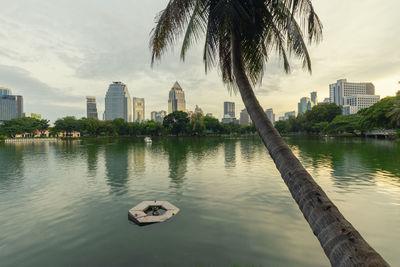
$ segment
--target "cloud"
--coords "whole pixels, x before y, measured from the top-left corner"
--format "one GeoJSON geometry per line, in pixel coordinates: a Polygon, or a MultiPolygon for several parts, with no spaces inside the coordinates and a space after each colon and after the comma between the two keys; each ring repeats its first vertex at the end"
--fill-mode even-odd
{"type": "Polygon", "coordinates": [[[59,110],[63,110],[65,115],[72,114],[70,115],[75,115],[79,114],[80,108],[76,105],[83,100],[78,97],[67,95],[64,90],[52,87],[37,79],[32,77],[30,73],[26,70],[21,68],[12,66],[0,65],[0,81],[12,89],[14,95],[22,95],[24,98],[24,110],[27,112],[40,113],[47,116],[44,116],[49,119],[54,120],[61,116],[63,114],[58,115],[59,110]]]}
{"type": "MultiPolygon", "coordinates": [[[[181,62],[179,56],[180,42],[152,67],[150,67],[149,33],[154,26],[154,16],[167,5],[165,0],[144,1],[140,0],[122,1],[92,0],[82,1],[74,0],[10,1],[0,0],[1,7],[0,14],[0,79],[1,85],[12,87],[14,92],[24,96],[27,112],[39,112],[53,120],[61,116],[70,115],[83,116],[85,112],[85,95],[95,95],[101,115],[104,105],[104,96],[111,81],[119,80],[127,83],[131,96],[144,97],[146,102],[146,117],[153,110],[167,109],[168,91],[177,79],[185,90],[188,109],[193,109],[197,103],[206,112],[210,112],[221,117],[223,101],[236,101],[237,112],[244,107],[239,95],[229,93],[222,82],[217,69],[205,74],[202,59],[202,40],[189,51],[185,62],[181,62]]],[[[288,76],[282,69],[282,64],[274,56],[267,65],[263,83],[254,89],[263,108],[273,107],[276,113],[297,109],[298,99],[312,91],[317,91],[320,99],[328,95],[328,84],[345,77],[350,81],[390,81],[400,73],[400,51],[398,47],[400,32],[397,13],[400,8],[400,1],[389,0],[382,4],[372,0],[365,0],[361,6],[358,1],[338,0],[334,2],[320,1],[314,2],[315,8],[324,25],[324,40],[320,45],[309,47],[313,65],[313,75],[302,70],[299,62],[293,59],[292,73],[288,76]]],[[[398,85],[381,82],[386,87],[377,87],[377,95],[394,95],[398,85]]]]}

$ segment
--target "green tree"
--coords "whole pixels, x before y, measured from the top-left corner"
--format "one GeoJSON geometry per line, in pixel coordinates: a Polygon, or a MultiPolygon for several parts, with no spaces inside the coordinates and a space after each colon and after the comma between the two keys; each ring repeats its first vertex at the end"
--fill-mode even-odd
{"type": "Polygon", "coordinates": [[[284,134],[289,132],[289,125],[287,120],[282,120],[275,122],[275,125],[274,125],[276,129],[277,129],[279,133],[284,134]]]}
{"type": "Polygon", "coordinates": [[[161,135],[162,131],[162,127],[163,127],[161,123],[150,120],[149,122],[143,123],[145,131],[145,135],[146,134],[153,136],[157,136],[161,135]]]}
{"type": "Polygon", "coordinates": [[[205,128],[204,118],[203,114],[199,113],[195,113],[191,115],[190,120],[190,129],[193,135],[203,135],[205,128]]]}
{"type": "Polygon", "coordinates": [[[213,133],[219,133],[221,128],[218,119],[209,116],[205,116],[203,120],[204,122],[205,129],[213,133]]]}
{"type": "Polygon", "coordinates": [[[78,120],[73,116],[69,116],[59,119],[57,119],[54,124],[55,125],[54,127],[57,132],[66,132],[68,136],[69,135],[73,132],[75,131],[79,131],[80,129],[79,130],[78,120]]]}
{"type": "MultiPolygon", "coordinates": [[[[400,94],[399,94],[394,102],[392,108],[386,115],[389,119],[399,127],[400,127],[400,94]]],[[[398,92],[399,93],[400,93],[400,91],[398,92]]]]}
{"type": "Polygon", "coordinates": [[[8,136],[13,137],[18,134],[27,134],[33,136],[37,130],[44,130],[48,129],[49,123],[48,125],[49,120],[42,120],[34,118],[29,117],[25,117],[23,118],[17,118],[5,121],[3,125],[3,130],[8,136]]]}
{"type": "Polygon", "coordinates": [[[396,97],[386,97],[373,105],[365,109],[360,110],[357,114],[361,115],[360,124],[361,128],[365,130],[382,129],[393,129],[396,125],[395,121],[388,118],[388,114],[392,111],[394,106],[397,99],[396,97]]]}
{"type": "Polygon", "coordinates": [[[113,135],[129,135],[129,131],[130,131],[128,122],[121,118],[117,118],[111,121],[111,125],[113,130],[113,135]]]}
{"type": "Polygon", "coordinates": [[[185,134],[188,128],[189,124],[189,120],[188,115],[186,112],[180,111],[175,111],[175,112],[168,114],[165,118],[164,116],[163,125],[168,132],[177,136],[180,134],[185,134]]]}
{"type": "Polygon", "coordinates": [[[270,58],[271,51],[277,51],[283,62],[283,66],[286,71],[290,70],[288,55],[292,54],[300,58],[304,67],[311,71],[311,61],[306,46],[305,35],[311,41],[320,39],[322,35],[322,26],[310,1],[282,0],[171,0],[157,18],[157,24],[152,33],[150,44],[152,51],[152,61],[159,59],[169,46],[174,44],[184,32],[181,54],[181,59],[185,58],[188,48],[202,36],[205,35],[204,58],[206,70],[215,65],[219,65],[223,80],[230,88],[238,89],[247,110],[254,124],[290,191],[329,258],[332,265],[387,265],[380,255],[373,250],[350,223],[344,217],[294,155],[266,116],[254,93],[252,86],[261,82],[264,73],[266,61],[270,58]]]}
{"type": "Polygon", "coordinates": [[[101,122],[96,118],[85,118],[81,120],[83,123],[83,128],[85,131],[85,133],[91,136],[98,136],[100,133],[101,126],[101,122]]]}
{"type": "Polygon", "coordinates": [[[324,131],[324,127],[320,126],[327,126],[334,118],[342,113],[341,108],[334,103],[326,105],[318,105],[314,106],[311,110],[305,111],[304,118],[303,129],[308,132],[320,132],[324,131]]]}
{"type": "Polygon", "coordinates": [[[360,115],[354,114],[352,115],[342,115],[336,116],[334,120],[329,124],[327,128],[328,132],[333,133],[350,133],[357,136],[357,131],[361,131],[360,121],[361,117],[360,115]]]}

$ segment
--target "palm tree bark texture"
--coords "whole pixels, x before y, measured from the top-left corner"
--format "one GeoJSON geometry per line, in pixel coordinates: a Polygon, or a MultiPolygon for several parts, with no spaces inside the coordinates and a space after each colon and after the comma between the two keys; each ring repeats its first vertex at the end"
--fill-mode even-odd
{"type": "Polygon", "coordinates": [[[161,57],[168,47],[173,45],[183,36],[181,59],[184,61],[187,49],[199,40],[201,36],[205,36],[204,54],[203,58],[206,70],[216,65],[220,67],[223,82],[232,90],[239,91],[246,108],[262,140],[293,197],[329,259],[332,266],[389,266],[387,262],[367,243],[356,229],[344,217],[291,151],[267,117],[257,99],[253,90],[253,86],[261,83],[270,54],[274,52],[283,60],[283,67],[286,72],[290,71],[288,55],[292,55],[302,60],[303,66],[311,72],[311,61],[304,38],[306,34],[310,43],[322,39],[322,25],[312,5],[311,0],[170,0],[167,6],[156,18],[157,23],[152,32],[150,47],[152,51],[152,63],[161,57]]]}

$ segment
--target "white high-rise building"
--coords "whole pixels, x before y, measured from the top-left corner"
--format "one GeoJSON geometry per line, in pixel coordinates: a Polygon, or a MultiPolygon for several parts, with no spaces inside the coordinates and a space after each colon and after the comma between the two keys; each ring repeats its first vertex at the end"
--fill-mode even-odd
{"type": "Polygon", "coordinates": [[[273,125],[275,122],[275,114],[273,113],[273,109],[271,108],[267,109],[266,108],[265,112],[268,118],[271,122],[273,125]]]}
{"type": "Polygon", "coordinates": [[[144,98],[138,98],[134,97],[133,100],[133,121],[136,122],[143,122],[145,118],[145,102],[144,98]]]}
{"type": "Polygon", "coordinates": [[[346,104],[344,101],[344,97],[352,96],[357,95],[374,95],[375,93],[375,86],[371,83],[351,83],[346,81],[348,80],[344,79],[340,79],[342,80],[339,80],[335,83],[329,85],[330,93],[330,103],[335,103],[338,105],[342,105],[346,104]]]}
{"type": "Polygon", "coordinates": [[[177,81],[176,81],[169,93],[168,108],[168,112],[169,114],[174,112],[175,111],[182,111],[186,112],[186,106],[185,95],[183,90],[177,81]]]}
{"type": "Polygon", "coordinates": [[[246,109],[243,109],[240,114],[240,118],[239,123],[241,125],[250,125],[251,120],[249,115],[246,109]]]}
{"type": "Polygon", "coordinates": [[[105,112],[104,116],[105,120],[112,120],[117,118],[121,118],[128,122],[132,122],[132,101],[127,87],[124,83],[120,82],[114,82],[110,85],[106,94],[105,101],[105,112]]]}
{"type": "Polygon", "coordinates": [[[347,110],[343,110],[343,114],[346,115],[348,111],[349,115],[350,114],[354,114],[356,113],[360,110],[364,108],[367,108],[378,102],[380,100],[380,96],[376,95],[352,95],[354,96],[350,96],[344,97],[344,103],[343,107],[344,107],[348,105],[352,107],[354,107],[347,110]]]}

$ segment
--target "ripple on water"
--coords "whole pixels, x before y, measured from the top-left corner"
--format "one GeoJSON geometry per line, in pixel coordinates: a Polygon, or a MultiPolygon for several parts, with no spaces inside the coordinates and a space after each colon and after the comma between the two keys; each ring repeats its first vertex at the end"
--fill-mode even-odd
{"type": "MultiPolygon", "coordinates": [[[[33,265],[95,265],[99,266],[130,265],[134,261],[142,266],[229,266],[233,265],[292,266],[325,266],[329,264],[321,248],[295,203],[269,155],[258,138],[227,140],[219,138],[154,138],[152,146],[145,146],[141,141],[125,139],[90,140],[39,145],[8,146],[0,145],[0,233],[0,262],[6,266],[33,265]],[[169,200],[182,211],[166,223],[139,227],[127,220],[127,211],[142,200],[169,200]]],[[[304,165],[345,215],[389,262],[400,262],[396,243],[400,238],[399,187],[398,147],[375,142],[334,139],[324,140],[295,137],[286,140],[304,165]]]]}

